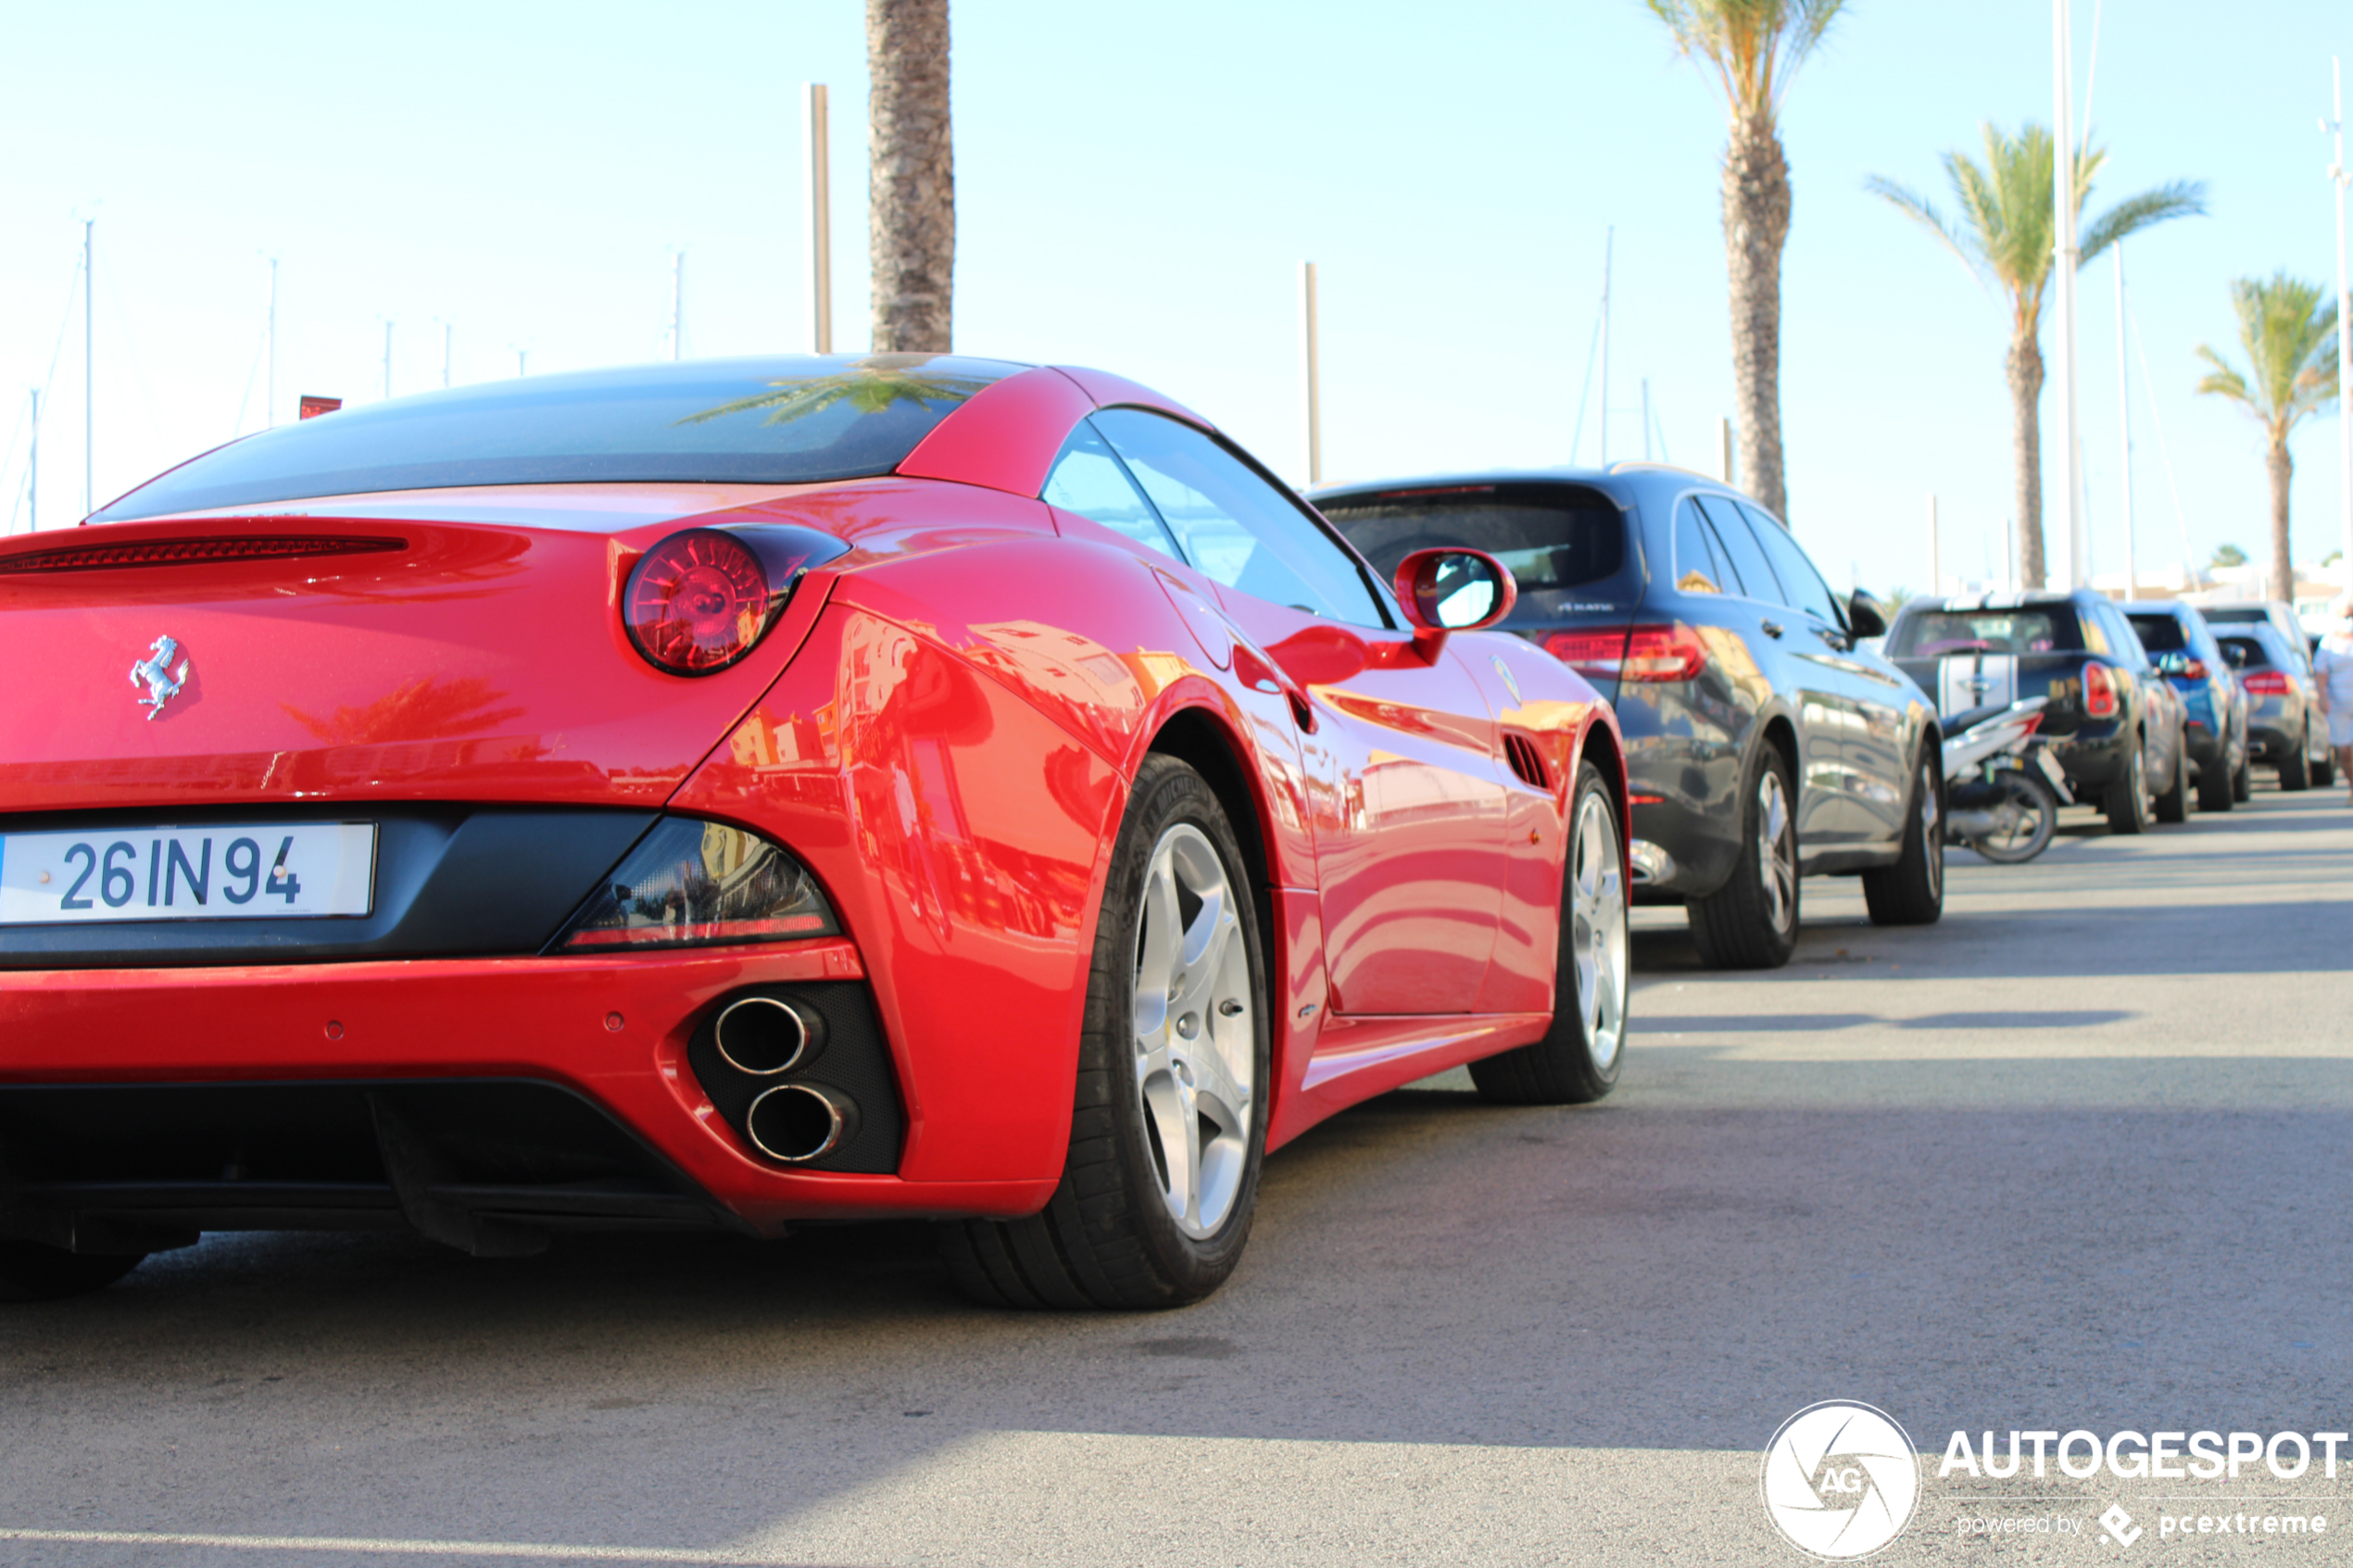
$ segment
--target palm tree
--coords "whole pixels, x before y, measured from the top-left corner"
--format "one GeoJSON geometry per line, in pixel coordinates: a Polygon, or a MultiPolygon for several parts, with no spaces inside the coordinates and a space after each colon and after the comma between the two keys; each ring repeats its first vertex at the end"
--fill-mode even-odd
{"type": "Polygon", "coordinates": [[[2197,383],[2196,392],[2221,396],[2237,404],[2264,426],[2271,496],[2271,579],[2272,598],[2293,602],[2294,578],[2290,546],[2290,483],[2294,470],[2287,442],[2294,426],[2304,417],[2338,395],[2334,357],[2337,310],[2334,300],[2323,305],[2324,286],[2294,278],[2282,270],[2268,281],[2239,279],[2231,283],[2232,300],[2252,379],[2232,367],[2210,346],[2201,345],[2196,352],[2212,370],[2197,383]]]}
{"type": "Polygon", "coordinates": [[[950,42],[948,0],[867,0],[866,26],[870,69],[870,250],[873,353],[945,353],[950,349],[955,222],[950,105],[950,42]]]}
{"type": "Polygon", "coordinates": [[[1740,465],[1758,500],[1786,521],[1788,514],[1779,401],[1780,260],[1793,212],[1789,170],[1778,133],[1778,110],[1797,67],[1817,47],[1844,0],[1646,0],[1654,14],[1670,29],[1680,51],[1711,65],[1727,103],[1729,129],[1721,179],[1722,220],[1727,257],[1740,465]]]}
{"type": "MultiPolygon", "coordinates": [[[[2006,293],[2012,311],[2006,370],[2013,400],[2013,452],[2021,583],[2039,587],[2045,581],[2038,402],[2045,370],[2039,346],[2039,326],[2056,245],[2053,142],[2046,128],[2029,122],[2013,138],[1988,122],[1982,127],[1987,162],[1982,167],[1957,151],[1944,155],[1943,163],[1962,215],[1957,225],[1921,197],[1883,177],[1872,176],[1865,186],[1921,224],[1987,284],[2006,293]]],[[[2106,153],[2087,142],[2074,160],[2073,197],[2079,224],[2079,268],[2134,232],[2169,219],[2205,212],[2203,182],[2177,182],[2126,198],[2082,228],[2081,211],[2106,153]]]]}

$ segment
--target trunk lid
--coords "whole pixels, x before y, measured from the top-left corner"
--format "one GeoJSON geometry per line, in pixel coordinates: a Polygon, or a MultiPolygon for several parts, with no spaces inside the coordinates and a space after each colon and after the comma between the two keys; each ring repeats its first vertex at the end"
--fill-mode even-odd
{"type": "Polygon", "coordinates": [[[766,637],[736,666],[691,680],[655,671],[630,645],[617,610],[620,587],[639,553],[681,525],[787,520],[761,506],[698,516],[679,497],[617,496],[618,510],[569,510],[554,497],[478,492],[472,508],[449,492],[438,497],[374,497],[340,516],[333,502],[308,503],[313,515],[210,516],[90,527],[19,538],[0,551],[0,661],[17,677],[0,699],[0,812],[131,809],[302,800],[438,799],[658,806],[781,671],[831,586],[825,571],[804,578],[766,637]]]}

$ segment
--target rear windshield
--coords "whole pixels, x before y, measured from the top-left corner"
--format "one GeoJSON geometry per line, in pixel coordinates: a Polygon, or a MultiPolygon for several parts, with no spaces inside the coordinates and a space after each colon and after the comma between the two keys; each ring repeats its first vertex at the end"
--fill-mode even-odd
{"type": "Polygon", "coordinates": [[[2226,654],[2234,649],[2243,657],[2245,668],[2267,668],[2272,666],[2273,660],[2260,639],[2246,636],[2224,635],[2217,639],[2226,654]]]}
{"type": "Polygon", "coordinates": [[[1448,546],[1476,548],[1493,555],[1511,570],[1523,597],[1540,609],[1564,590],[1590,587],[1617,578],[1626,566],[1626,521],[1617,507],[1597,492],[1567,486],[1503,484],[1353,496],[1318,507],[1387,582],[1405,556],[1417,549],[1448,546]]]}
{"type": "Polygon", "coordinates": [[[1886,652],[1892,658],[1928,658],[1980,652],[2005,655],[2079,651],[2084,648],[2076,617],[2069,606],[2052,606],[2041,608],[1971,610],[1932,609],[1902,616],[1887,642],[1886,652]]]}
{"type": "Polygon", "coordinates": [[[2185,650],[2188,646],[2182,623],[2171,615],[2144,614],[2128,614],[2127,619],[2147,652],[2153,654],[2185,650]]]}
{"type": "Polygon", "coordinates": [[[176,468],[94,515],[104,521],[328,495],[459,486],[608,482],[810,483],[888,473],[962,401],[1020,366],[942,356],[896,355],[859,358],[804,357],[699,361],[528,378],[396,399],[321,415],[233,443],[176,468]]]}

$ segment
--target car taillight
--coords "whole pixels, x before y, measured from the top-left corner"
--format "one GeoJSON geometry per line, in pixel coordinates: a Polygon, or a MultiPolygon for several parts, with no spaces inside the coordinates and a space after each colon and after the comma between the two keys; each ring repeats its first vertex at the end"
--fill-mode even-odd
{"type": "Polygon", "coordinates": [[[2202,682],[2208,678],[2208,668],[2201,660],[2191,659],[2184,661],[2180,672],[2184,677],[2190,680],[2202,682]]]}
{"type": "Polygon", "coordinates": [[[587,898],[552,950],[562,952],[794,940],[837,935],[841,929],[826,899],[805,868],[783,847],[749,831],[699,820],[670,817],[657,825],[587,898]]]}
{"type": "Polygon", "coordinates": [[[2090,719],[2107,719],[2116,717],[2120,710],[2120,701],[2114,674],[2106,665],[2096,662],[2086,663],[2083,674],[2085,714],[2090,719]]]}
{"type": "Polygon", "coordinates": [[[1636,626],[1626,632],[1557,631],[1545,638],[1545,648],[1565,663],[1589,676],[1640,682],[1669,682],[1694,679],[1705,667],[1708,654],[1690,626],[1678,624],[1636,626]]]}
{"type": "Polygon", "coordinates": [[[694,528],[673,534],[651,548],[632,570],[623,598],[623,621],[632,642],[649,662],[671,674],[699,675],[724,670],[749,653],[767,629],[776,602],[759,556],[742,541],[720,530],[694,528]]]}
{"type": "Polygon", "coordinates": [[[2286,696],[2291,689],[2289,678],[2283,671],[2268,670],[2246,674],[2244,678],[2244,687],[2248,695],[2258,696],[2286,696]]]}

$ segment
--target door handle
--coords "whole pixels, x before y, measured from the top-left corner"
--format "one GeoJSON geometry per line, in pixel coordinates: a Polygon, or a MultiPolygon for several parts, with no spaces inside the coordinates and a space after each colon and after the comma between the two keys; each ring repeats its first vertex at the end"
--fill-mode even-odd
{"type": "Polygon", "coordinates": [[[1785,629],[1781,624],[1770,620],[1762,620],[1759,624],[1767,635],[1778,639],[1783,636],[1785,629]]]}

